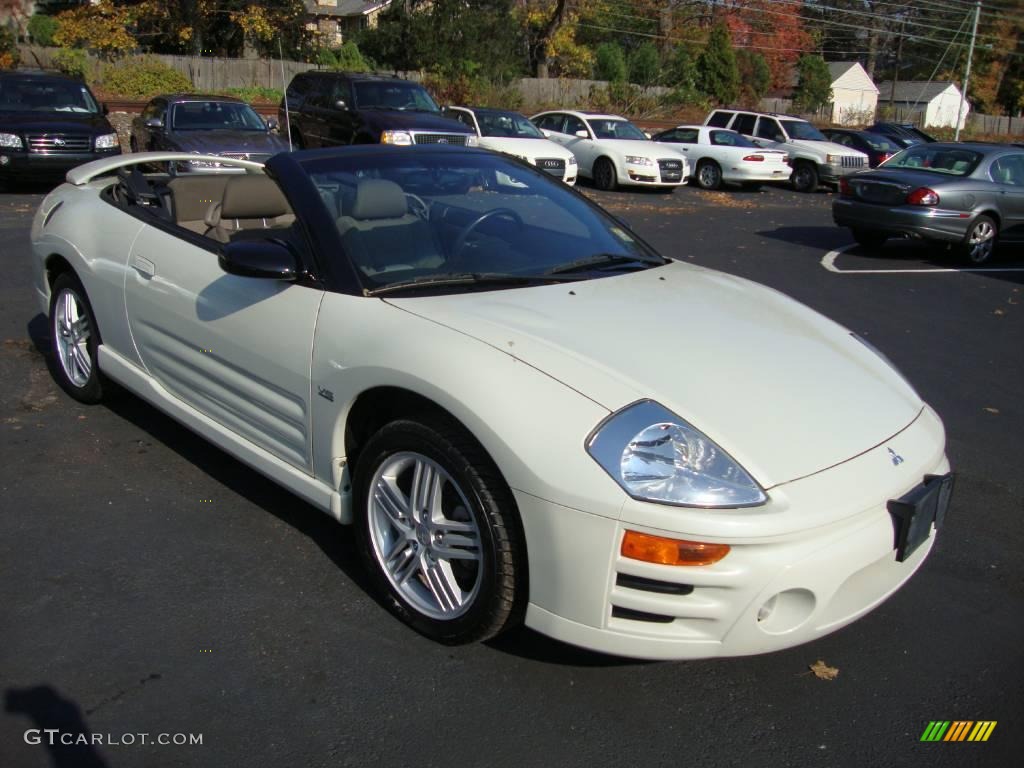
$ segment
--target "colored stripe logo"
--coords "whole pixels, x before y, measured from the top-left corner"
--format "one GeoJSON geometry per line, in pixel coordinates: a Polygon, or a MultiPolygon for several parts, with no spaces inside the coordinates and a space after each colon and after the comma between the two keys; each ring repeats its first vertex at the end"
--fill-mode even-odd
{"type": "Polygon", "coordinates": [[[997,721],[930,721],[921,736],[920,741],[925,742],[936,742],[940,741],[955,742],[971,741],[976,742],[987,741],[995,728],[997,721]]]}

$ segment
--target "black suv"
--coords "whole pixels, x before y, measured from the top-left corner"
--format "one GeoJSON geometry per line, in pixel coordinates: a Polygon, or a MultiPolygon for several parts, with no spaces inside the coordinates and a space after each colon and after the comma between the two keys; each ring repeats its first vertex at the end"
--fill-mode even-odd
{"type": "Polygon", "coordinates": [[[423,144],[449,144],[463,146],[477,146],[478,137],[472,130],[456,120],[444,117],[438,106],[420,84],[398,78],[372,74],[318,71],[309,71],[293,77],[279,108],[279,119],[282,126],[290,125],[291,140],[295,148],[312,148],[352,144],[386,143],[400,145],[423,144]]]}
{"type": "Polygon", "coordinates": [[[55,177],[84,162],[121,153],[118,136],[105,116],[106,112],[83,82],[58,74],[42,72],[9,71],[0,73],[0,183],[10,180],[55,177]]]}

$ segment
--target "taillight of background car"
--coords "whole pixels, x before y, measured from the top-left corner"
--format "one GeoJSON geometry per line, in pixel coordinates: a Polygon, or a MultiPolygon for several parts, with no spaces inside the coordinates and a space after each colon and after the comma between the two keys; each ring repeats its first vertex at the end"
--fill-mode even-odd
{"type": "Polygon", "coordinates": [[[925,187],[920,187],[909,193],[907,198],[907,202],[912,205],[933,206],[939,204],[939,195],[932,189],[925,187]]]}
{"type": "Polygon", "coordinates": [[[840,196],[845,197],[850,197],[854,196],[852,186],[847,178],[844,177],[839,179],[839,186],[840,196]]]}
{"type": "Polygon", "coordinates": [[[743,161],[758,162],[763,162],[765,158],[763,155],[751,154],[743,157],[743,161]]]}

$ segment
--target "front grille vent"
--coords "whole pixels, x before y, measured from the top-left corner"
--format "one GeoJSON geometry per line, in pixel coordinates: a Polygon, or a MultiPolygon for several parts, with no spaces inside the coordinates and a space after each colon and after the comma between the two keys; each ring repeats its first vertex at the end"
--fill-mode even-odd
{"type": "Polygon", "coordinates": [[[467,137],[467,134],[428,133],[413,133],[413,139],[416,144],[445,144],[457,146],[465,146],[467,137]]]}
{"type": "Polygon", "coordinates": [[[27,134],[28,152],[38,154],[76,154],[89,153],[92,148],[92,138],[88,135],[48,134],[27,134]]]}

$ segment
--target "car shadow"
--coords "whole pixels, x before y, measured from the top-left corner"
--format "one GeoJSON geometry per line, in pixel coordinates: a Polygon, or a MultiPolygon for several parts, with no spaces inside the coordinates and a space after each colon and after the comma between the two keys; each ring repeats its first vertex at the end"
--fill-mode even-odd
{"type": "Polygon", "coordinates": [[[521,626],[486,642],[486,646],[511,656],[555,666],[589,668],[612,668],[650,665],[656,662],[619,657],[585,649],[555,640],[524,626],[521,626]]]}
{"type": "Polygon", "coordinates": [[[85,721],[80,707],[73,701],[62,696],[50,685],[39,685],[28,688],[8,688],[4,696],[5,712],[17,715],[24,715],[31,720],[35,734],[26,731],[25,740],[39,738],[39,743],[48,751],[53,768],[105,768],[108,764],[92,743],[92,733],[85,721]]]}
{"type": "Polygon", "coordinates": [[[849,244],[850,236],[846,231],[834,226],[781,226],[774,229],[754,231],[758,236],[780,241],[794,245],[817,249],[824,251],[835,249],[849,244]]]}

